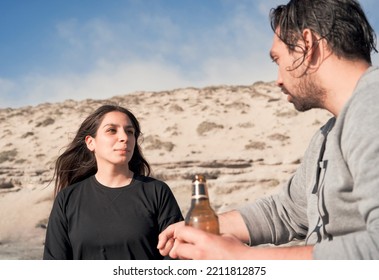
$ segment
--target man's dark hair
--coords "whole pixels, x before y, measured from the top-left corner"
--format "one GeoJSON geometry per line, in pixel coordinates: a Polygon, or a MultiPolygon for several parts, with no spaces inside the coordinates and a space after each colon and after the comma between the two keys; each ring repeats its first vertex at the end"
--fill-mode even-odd
{"type": "MultiPolygon", "coordinates": [[[[362,59],[371,64],[371,52],[377,52],[376,45],[376,34],[367,19],[363,10],[358,2],[354,0],[290,0],[287,5],[281,5],[271,10],[270,15],[271,27],[278,36],[288,47],[291,52],[298,46],[298,41],[302,39],[302,30],[309,29],[321,39],[325,39],[331,49],[337,56],[351,60],[362,59]]],[[[305,59],[308,50],[303,49],[305,59]]]]}

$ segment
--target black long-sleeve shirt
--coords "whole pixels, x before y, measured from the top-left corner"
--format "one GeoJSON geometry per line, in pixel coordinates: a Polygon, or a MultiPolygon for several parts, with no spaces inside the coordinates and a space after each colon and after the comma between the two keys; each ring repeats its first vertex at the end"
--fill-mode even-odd
{"type": "Polygon", "coordinates": [[[180,209],[170,189],[164,182],[145,176],[135,176],[130,185],[119,188],[110,188],[102,185],[92,176],[80,182],[65,188],[58,194],[53,205],[48,224],[43,259],[163,259],[156,247],[159,233],[169,225],[183,219],[180,209]]]}

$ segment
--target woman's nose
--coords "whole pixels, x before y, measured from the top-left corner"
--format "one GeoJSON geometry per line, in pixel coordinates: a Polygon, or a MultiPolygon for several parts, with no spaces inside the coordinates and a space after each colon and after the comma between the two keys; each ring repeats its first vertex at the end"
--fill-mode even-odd
{"type": "Polygon", "coordinates": [[[122,131],[119,132],[119,141],[124,142],[126,142],[128,138],[127,134],[126,132],[122,130],[122,131]]]}

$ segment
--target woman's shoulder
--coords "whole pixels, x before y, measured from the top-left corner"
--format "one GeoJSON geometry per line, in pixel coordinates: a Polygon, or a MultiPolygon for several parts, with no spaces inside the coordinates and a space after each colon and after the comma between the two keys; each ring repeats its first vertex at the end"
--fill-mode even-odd
{"type": "Polygon", "coordinates": [[[153,177],[142,175],[135,175],[134,178],[135,181],[140,182],[145,184],[156,185],[168,185],[163,181],[161,180],[153,177]]]}
{"type": "Polygon", "coordinates": [[[90,177],[83,180],[72,184],[64,188],[58,193],[57,197],[66,197],[70,196],[75,193],[81,192],[83,188],[85,188],[87,185],[92,183],[92,177],[90,177]]]}
{"type": "Polygon", "coordinates": [[[141,184],[143,187],[151,189],[159,190],[161,191],[170,190],[170,188],[167,183],[159,179],[153,177],[141,175],[136,175],[134,178],[135,183],[137,184],[141,184]]]}

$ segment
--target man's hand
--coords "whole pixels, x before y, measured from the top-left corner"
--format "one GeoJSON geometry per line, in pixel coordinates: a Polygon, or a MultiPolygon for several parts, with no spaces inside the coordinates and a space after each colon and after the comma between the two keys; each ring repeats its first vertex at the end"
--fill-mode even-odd
{"type": "Polygon", "coordinates": [[[160,233],[157,247],[159,250],[161,255],[163,256],[167,256],[170,252],[174,245],[174,238],[175,232],[177,228],[184,227],[184,221],[183,221],[176,223],[169,226],[163,231],[160,233]]]}
{"type": "Polygon", "coordinates": [[[166,254],[169,252],[170,258],[189,259],[206,259],[210,260],[221,259],[238,259],[243,256],[242,252],[248,250],[247,246],[241,242],[235,237],[231,235],[223,235],[221,236],[213,234],[191,227],[180,225],[176,225],[171,228],[167,228],[161,238],[159,244],[165,244],[165,246],[158,245],[158,248],[165,248],[160,250],[161,254],[166,254]]]}

